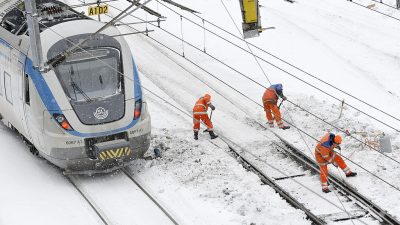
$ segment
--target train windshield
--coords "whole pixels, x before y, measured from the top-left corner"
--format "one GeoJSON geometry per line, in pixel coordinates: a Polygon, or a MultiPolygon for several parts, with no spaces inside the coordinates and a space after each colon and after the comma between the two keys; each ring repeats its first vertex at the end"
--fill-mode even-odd
{"type": "Polygon", "coordinates": [[[88,50],[77,52],[67,57],[67,59],[61,64],[56,67],[55,71],[67,95],[74,101],[90,101],[92,100],[106,98],[122,92],[122,75],[120,58],[120,54],[119,50],[112,48],[101,48],[94,50],[88,50]]]}

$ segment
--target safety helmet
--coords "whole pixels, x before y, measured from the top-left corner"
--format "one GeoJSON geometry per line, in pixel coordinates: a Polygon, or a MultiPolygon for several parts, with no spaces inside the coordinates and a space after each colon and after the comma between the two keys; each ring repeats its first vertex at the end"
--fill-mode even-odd
{"type": "Polygon", "coordinates": [[[205,94],[204,97],[203,97],[206,102],[209,102],[211,100],[211,96],[209,94],[205,94]]]}
{"type": "Polygon", "coordinates": [[[278,95],[281,95],[283,90],[283,88],[282,84],[279,83],[274,85],[275,87],[275,89],[278,95]]]}
{"type": "Polygon", "coordinates": [[[340,135],[336,135],[334,138],[334,142],[337,144],[341,144],[342,140],[342,137],[340,135]]]}

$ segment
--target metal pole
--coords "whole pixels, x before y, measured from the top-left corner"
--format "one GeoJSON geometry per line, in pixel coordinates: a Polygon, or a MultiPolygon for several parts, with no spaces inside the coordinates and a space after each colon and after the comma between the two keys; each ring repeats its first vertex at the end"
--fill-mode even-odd
{"type": "Polygon", "coordinates": [[[38,15],[35,0],[24,0],[25,2],[26,13],[30,42],[33,60],[33,66],[37,69],[41,70],[42,71],[44,70],[44,66],[42,48],[40,34],[38,19],[38,15]]]}

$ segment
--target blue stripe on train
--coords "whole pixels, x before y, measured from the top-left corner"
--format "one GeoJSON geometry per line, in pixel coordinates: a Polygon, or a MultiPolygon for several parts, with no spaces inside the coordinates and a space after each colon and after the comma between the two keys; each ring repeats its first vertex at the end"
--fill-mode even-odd
{"type": "MultiPolygon", "coordinates": [[[[26,63],[25,70],[31,78],[47,110],[52,113],[56,113],[63,114],[63,113],[49,87],[43,77],[41,73],[33,68],[33,63],[31,59],[27,58],[26,63]]],[[[73,131],[65,131],[72,135],[82,137],[93,137],[104,136],[122,132],[133,127],[137,123],[139,119],[133,119],[131,123],[124,127],[117,129],[103,132],[91,133],[82,133],[75,130],[73,131]]],[[[132,61],[134,68],[134,72],[133,76],[134,84],[134,99],[142,99],[142,94],[139,76],[133,57],[132,61]]],[[[132,113],[132,118],[133,118],[133,111],[132,113]]]]}

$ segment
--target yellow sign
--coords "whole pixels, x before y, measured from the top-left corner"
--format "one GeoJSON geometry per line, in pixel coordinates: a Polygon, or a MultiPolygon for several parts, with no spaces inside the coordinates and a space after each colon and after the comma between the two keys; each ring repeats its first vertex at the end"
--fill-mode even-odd
{"type": "Polygon", "coordinates": [[[258,18],[257,12],[258,8],[258,4],[257,1],[253,0],[243,0],[243,5],[245,16],[245,22],[248,23],[253,23],[257,22],[258,18]]]}
{"type": "Polygon", "coordinates": [[[119,148],[117,149],[104,151],[100,152],[99,156],[102,161],[107,160],[105,159],[110,159],[119,158],[123,156],[128,156],[132,154],[132,151],[130,147],[127,147],[123,148],[119,148]]]}
{"type": "Polygon", "coordinates": [[[100,6],[89,7],[88,10],[88,15],[90,16],[102,14],[107,14],[108,12],[108,5],[98,5],[100,6]]]}

